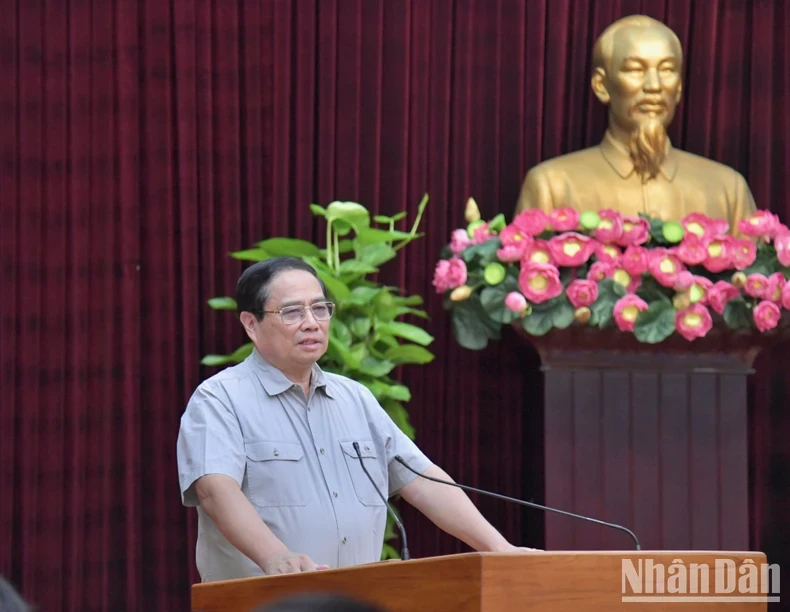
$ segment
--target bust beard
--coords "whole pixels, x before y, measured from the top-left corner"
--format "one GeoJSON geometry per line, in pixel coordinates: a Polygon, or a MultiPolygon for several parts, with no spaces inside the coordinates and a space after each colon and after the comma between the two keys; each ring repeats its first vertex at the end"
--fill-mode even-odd
{"type": "Polygon", "coordinates": [[[640,122],[637,128],[631,133],[629,145],[629,152],[636,171],[644,183],[657,176],[666,156],[667,131],[664,125],[658,118],[651,118],[640,122]]]}

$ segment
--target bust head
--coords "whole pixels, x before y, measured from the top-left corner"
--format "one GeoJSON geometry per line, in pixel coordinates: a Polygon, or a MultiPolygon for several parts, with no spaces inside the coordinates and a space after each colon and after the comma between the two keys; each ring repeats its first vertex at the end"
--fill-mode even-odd
{"type": "Polygon", "coordinates": [[[591,86],[595,94],[609,108],[609,126],[616,136],[628,146],[636,167],[644,175],[655,176],[663,159],[666,146],[666,130],[672,121],[682,93],[682,50],[678,36],[664,24],[647,16],[636,15],[623,18],[606,28],[594,45],[591,86]]]}

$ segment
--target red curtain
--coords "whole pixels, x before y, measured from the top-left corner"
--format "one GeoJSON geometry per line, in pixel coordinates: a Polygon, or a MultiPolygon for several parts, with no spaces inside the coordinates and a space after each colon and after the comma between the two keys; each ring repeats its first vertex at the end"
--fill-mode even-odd
{"type": "MultiPolygon", "coordinates": [[[[524,391],[536,385],[534,355],[512,336],[479,354],[458,349],[431,285],[432,267],[451,230],[461,224],[464,201],[474,195],[487,217],[512,213],[524,173],[538,161],[596,143],[605,127],[605,114],[588,89],[592,42],[607,24],[624,14],[647,13],[674,27],[686,49],[686,94],[671,132],[675,145],[733,166],[745,175],[759,204],[790,222],[790,76],[790,6],[783,0],[140,0],[7,0],[0,23],[0,247],[2,283],[0,350],[0,571],[44,610],[187,610],[193,572],[194,515],[179,504],[174,445],[181,413],[194,386],[210,372],[198,366],[202,354],[232,350],[243,338],[237,320],[206,307],[208,297],[230,294],[242,266],[226,254],[268,236],[286,235],[321,241],[321,226],[309,215],[308,204],[353,199],[385,214],[408,208],[411,220],[423,192],[431,196],[423,228],[427,234],[382,276],[426,297],[437,361],[402,373],[414,393],[410,409],[420,445],[459,480],[518,496],[540,496],[539,445],[530,444],[533,406],[523,406],[524,391]]],[[[755,420],[755,548],[787,541],[788,482],[787,403],[784,383],[759,389],[755,420]]],[[[513,540],[532,546],[541,516],[480,499],[482,511],[513,540]]],[[[406,512],[413,555],[423,556],[460,550],[460,546],[413,513],[406,512]]]]}

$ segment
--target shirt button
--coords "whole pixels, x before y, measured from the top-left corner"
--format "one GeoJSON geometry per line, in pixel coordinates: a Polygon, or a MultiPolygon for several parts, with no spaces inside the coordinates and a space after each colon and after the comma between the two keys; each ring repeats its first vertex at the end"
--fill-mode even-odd
{"type": "Polygon", "coordinates": [[[334,491],[336,492],[333,492],[333,496],[337,498],[338,496],[338,492],[334,491]]]}
{"type": "Polygon", "coordinates": [[[326,449],[322,448],[321,447],[320,452],[322,455],[325,454],[325,450],[326,449]]]}
{"type": "Polygon", "coordinates": [[[347,542],[347,538],[345,537],[343,537],[342,542],[344,544],[348,543],[347,542]]]}
{"type": "Polygon", "coordinates": [[[309,405],[307,408],[308,411],[311,411],[311,407],[309,405]]]}
{"type": "Polygon", "coordinates": [[[274,457],[279,456],[279,452],[276,448],[273,452],[274,457]]]}

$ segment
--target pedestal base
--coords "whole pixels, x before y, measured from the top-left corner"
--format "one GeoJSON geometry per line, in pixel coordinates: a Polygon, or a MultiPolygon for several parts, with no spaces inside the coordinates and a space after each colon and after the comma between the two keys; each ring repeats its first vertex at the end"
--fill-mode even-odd
{"type": "MultiPolygon", "coordinates": [[[[637,534],[643,549],[744,550],[749,548],[749,515],[747,381],[760,348],[745,338],[710,338],[692,344],[678,337],[659,346],[643,345],[618,330],[571,329],[554,331],[542,338],[527,337],[540,354],[544,379],[544,478],[545,504],[629,527],[637,534]]],[[[550,514],[546,516],[545,541],[546,550],[628,549],[633,545],[626,533],[550,514]]]]}

